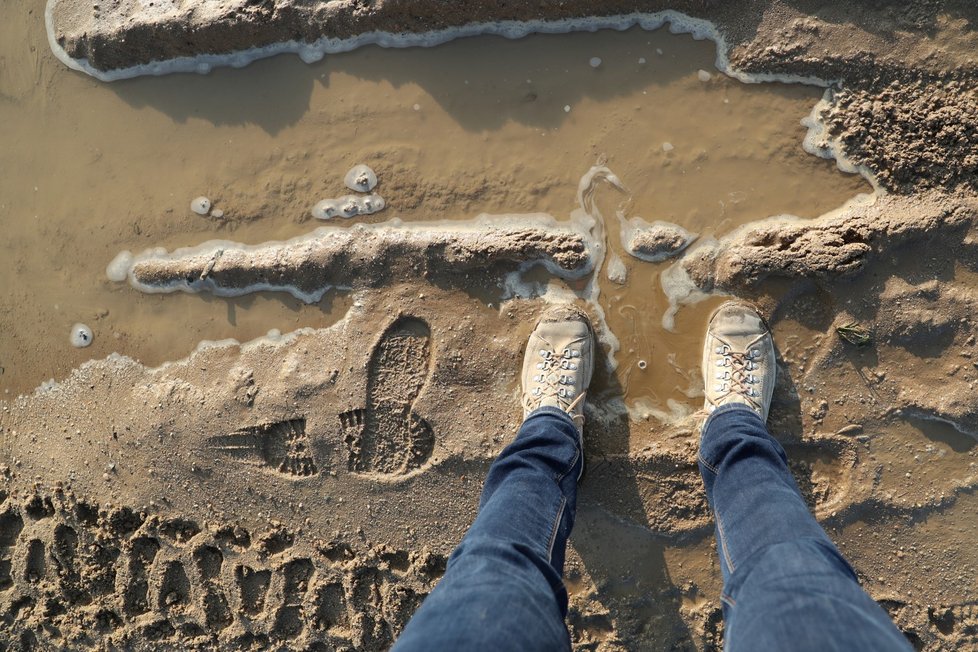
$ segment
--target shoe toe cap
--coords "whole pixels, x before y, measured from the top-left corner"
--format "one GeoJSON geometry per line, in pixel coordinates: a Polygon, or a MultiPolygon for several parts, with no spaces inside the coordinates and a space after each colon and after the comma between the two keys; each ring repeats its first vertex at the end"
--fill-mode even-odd
{"type": "Polygon", "coordinates": [[[718,308],[711,321],[711,330],[716,336],[726,339],[730,338],[755,337],[767,333],[768,329],[759,315],[750,305],[739,302],[729,302],[718,308]]]}

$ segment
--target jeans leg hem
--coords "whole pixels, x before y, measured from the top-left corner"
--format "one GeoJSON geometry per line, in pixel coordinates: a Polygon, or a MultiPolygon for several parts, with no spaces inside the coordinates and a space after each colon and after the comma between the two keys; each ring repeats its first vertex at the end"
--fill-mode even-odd
{"type": "Polygon", "coordinates": [[[699,460],[714,474],[718,476],[719,461],[711,459],[703,452],[708,448],[707,441],[715,438],[710,433],[715,429],[724,427],[720,425],[714,425],[718,420],[731,419],[738,419],[749,414],[760,423],[761,427],[767,432],[766,425],[761,420],[760,415],[750,407],[739,403],[732,403],[721,406],[711,413],[701,428],[699,460]]]}
{"type": "Polygon", "coordinates": [[[755,417],[760,418],[757,412],[745,404],[739,403],[729,403],[719,407],[712,412],[705,421],[701,430],[702,433],[706,433],[710,427],[714,420],[729,412],[745,410],[754,415],[755,417]]]}
{"type": "Polygon", "coordinates": [[[542,406],[529,413],[524,420],[525,422],[538,416],[546,415],[550,415],[559,417],[576,428],[578,428],[568,413],[555,406],[542,406]]]}

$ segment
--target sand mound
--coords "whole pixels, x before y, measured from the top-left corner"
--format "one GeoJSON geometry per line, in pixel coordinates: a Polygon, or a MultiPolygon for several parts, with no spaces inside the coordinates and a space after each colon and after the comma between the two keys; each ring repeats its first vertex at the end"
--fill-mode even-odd
{"type": "Polygon", "coordinates": [[[453,279],[458,273],[509,270],[535,263],[545,264],[557,274],[572,278],[587,273],[592,265],[585,235],[546,221],[527,217],[517,226],[493,226],[480,222],[432,227],[417,224],[403,228],[389,225],[361,226],[348,229],[324,227],[307,236],[284,243],[271,243],[250,247],[228,242],[206,243],[198,247],[169,254],[151,250],[132,259],[127,275],[133,286],[145,292],[208,291],[221,296],[234,296],[262,290],[286,291],[305,301],[317,301],[330,287],[360,288],[382,286],[394,278],[418,275],[453,279]]]}

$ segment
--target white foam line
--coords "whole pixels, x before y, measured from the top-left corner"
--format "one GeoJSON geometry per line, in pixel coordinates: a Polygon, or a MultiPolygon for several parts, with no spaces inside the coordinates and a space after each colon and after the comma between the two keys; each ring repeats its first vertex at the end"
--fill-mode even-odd
{"type": "Polygon", "coordinates": [[[102,369],[106,363],[120,367],[134,367],[147,374],[158,374],[171,368],[184,366],[191,362],[193,358],[204,351],[238,347],[241,354],[265,346],[281,346],[286,345],[302,336],[313,335],[321,331],[331,331],[345,328],[355,313],[362,311],[362,304],[357,297],[343,317],[334,323],[320,328],[302,327],[283,334],[277,329],[271,329],[264,335],[242,342],[234,338],[227,338],[219,340],[201,340],[187,356],[176,360],[166,361],[156,366],[148,366],[129,356],[115,352],[108,354],[105,358],[88,360],[71,370],[70,375],[59,381],[52,379],[42,382],[32,393],[20,393],[10,404],[20,407],[25,407],[31,398],[69,391],[69,384],[77,379],[83,379],[89,368],[102,369]]]}
{"type": "MultiPolygon", "coordinates": [[[[616,354],[620,347],[620,342],[607,323],[605,312],[599,302],[601,269],[609,249],[606,238],[606,223],[594,200],[597,187],[603,182],[622,192],[629,192],[621,181],[606,165],[598,164],[590,168],[580,179],[577,193],[578,207],[571,212],[569,224],[585,236],[589,254],[590,265],[587,274],[580,274],[578,278],[591,275],[585,286],[580,292],[550,284],[527,281],[521,277],[537,262],[527,262],[506,276],[503,282],[503,301],[514,297],[539,298],[549,303],[564,303],[582,298],[589,306],[596,325],[595,331],[599,341],[606,346],[609,371],[617,368],[616,354]]],[[[568,275],[564,272],[555,275],[566,279],[568,275]]],[[[548,265],[548,270],[553,273],[552,265],[548,265]]]]}
{"type": "Polygon", "coordinates": [[[625,408],[632,422],[639,422],[652,418],[664,424],[673,426],[684,423],[694,411],[688,404],[682,403],[672,398],[666,400],[666,409],[662,409],[647,397],[642,397],[635,400],[632,405],[625,408]]]}
{"type": "Polygon", "coordinates": [[[894,412],[897,414],[905,414],[920,420],[929,421],[946,425],[951,427],[959,434],[978,440],[978,433],[967,429],[952,419],[929,412],[921,408],[909,407],[905,408],[897,408],[894,412]]]}
{"type": "Polygon", "coordinates": [[[816,103],[809,115],[802,119],[801,124],[808,129],[802,144],[804,150],[810,154],[823,158],[836,161],[837,168],[844,173],[859,174],[863,177],[872,185],[875,194],[885,194],[885,190],[881,187],[873,174],[866,166],[853,163],[843,154],[841,142],[836,138],[831,137],[827,130],[822,116],[831,108],[834,95],[833,87],[827,87],[820,101],[816,103]]]}
{"type": "Polygon", "coordinates": [[[204,74],[219,66],[242,67],[256,60],[287,53],[296,54],[307,63],[318,61],[326,55],[347,52],[366,45],[376,45],[387,48],[432,47],[460,38],[484,35],[494,35],[516,40],[532,34],[560,34],[574,32],[592,32],[608,29],[623,31],[636,26],[651,32],[668,24],[671,34],[689,33],[697,40],[709,39],[717,43],[716,67],[726,74],[746,83],[772,82],[799,83],[824,87],[831,83],[813,76],[789,75],[767,73],[751,74],[732,70],[727,54],[728,46],[724,37],[712,22],[671,10],[651,13],[638,12],[621,15],[568,18],[556,20],[502,21],[470,23],[461,26],[419,33],[403,32],[371,31],[347,38],[323,37],[311,43],[292,40],[223,54],[204,54],[193,57],[181,57],[107,71],[96,69],[85,59],[73,59],[58,43],[55,33],[53,15],[55,0],[48,0],[45,11],[45,22],[49,44],[55,56],[70,68],[86,73],[103,81],[113,81],[140,76],[193,72],[204,74]]]}
{"type": "Polygon", "coordinates": [[[599,327],[596,331],[598,338],[607,348],[607,359],[609,370],[614,371],[618,366],[616,355],[620,348],[620,342],[608,324],[604,310],[599,301],[600,289],[601,269],[610,248],[607,241],[607,224],[596,203],[595,196],[599,184],[603,182],[623,193],[629,192],[618,176],[602,163],[590,168],[579,181],[577,196],[579,206],[572,214],[572,220],[585,226],[590,224],[590,240],[594,248],[592,261],[594,271],[581,293],[591,307],[599,327]]]}

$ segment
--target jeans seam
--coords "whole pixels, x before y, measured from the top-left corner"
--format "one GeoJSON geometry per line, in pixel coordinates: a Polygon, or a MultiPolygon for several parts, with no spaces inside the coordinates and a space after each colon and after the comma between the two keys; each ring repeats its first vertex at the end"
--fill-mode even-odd
{"type": "Polygon", "coordinates": [[[562,496],[560,505],[553,523],[548,545],[548,549],[547,553],[548,563],[552,563],[552,554],[559,528],[559,524],[562,519],[567,500],[565,496],[562,496]]]}
{"type": "Polygon", "coordinates": [[[579,448],[575,448],[576,453],[569,467],[564,471],[555,477],[556,482],[559,484],[567,475],[573,469],[581,455],[581,452],[579,448]]]}
{"type": "Polygon", "coordinates": [[[725,592],[721,591],[721,596],[720,594],[721,601],[726,602],[732,607],[736,607],[736,600],[729,595],[725,592]]]}
{"type": "Polygon", "coordinates": [[[726,537],[720,515],[717,512],[715,515],[719,537],[720,548],[730,570],[731,575],[736,570],[735,566],[729,554],[726,544],[726,537]]]}
{"type": "Polygon", "coordinates": [[[701,455],[699,455],[698,458],[701,463],[709,470],[716,475],[719,474],[718,470],[711,464],[701,455]]]}

